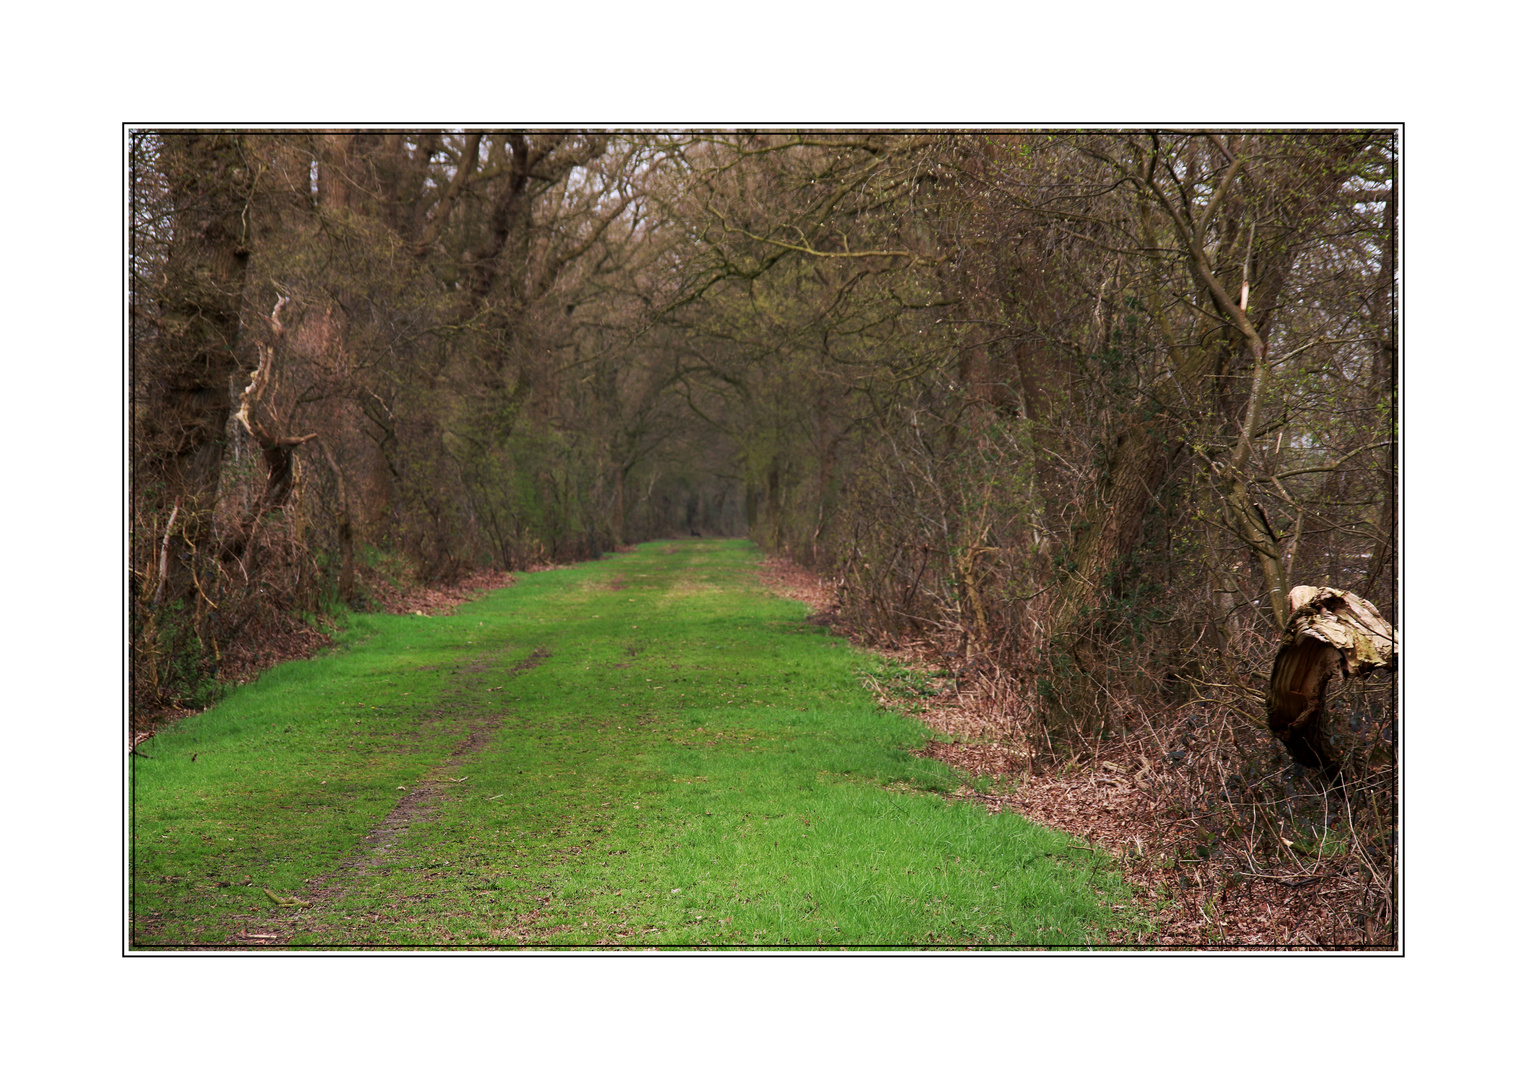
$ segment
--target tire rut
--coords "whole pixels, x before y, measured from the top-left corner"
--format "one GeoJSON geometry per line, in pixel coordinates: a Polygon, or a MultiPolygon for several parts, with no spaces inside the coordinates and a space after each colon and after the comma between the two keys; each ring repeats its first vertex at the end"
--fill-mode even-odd
{"type": "MultiPolygon", "coordinates": [[[[333,872],[313,880],[307,892],[311,900],[303,905],[301,912],[251,921],[245,928],[229,936],[227,943],[235,946],[282,947],[295,935],[317,928],[316,916],[334,901],[351,893],[360,879],[395,873],[389,864],[398,857],[398,848],[412,826],[435,819],[449,794],[465,777],[457,776],[485,746],[509,713],[502,712],[459,719],[448,715],[462,707],[460,692],[456,693],[456,702],[444,701],[422,725],[426,728],[450,721],[463,736],[452,749],[448,757],[426,773],[404,793],[392,810],[363,837],[358,852],[342,859],[333,872]]],[[[526,659],[513,666],[505,675],[514,678],[539,666],[553,655],[546,647],[536,647],[526,659]]],[[[467,674],[478,677],[492,665],[486,657],[462,669],[467,674]]]]}

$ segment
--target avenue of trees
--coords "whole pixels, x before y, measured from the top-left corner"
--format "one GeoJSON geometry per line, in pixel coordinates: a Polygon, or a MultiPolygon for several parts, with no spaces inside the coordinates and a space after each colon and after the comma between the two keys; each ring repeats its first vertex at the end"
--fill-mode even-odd
{"type": "Polygon", "coordinates": [[[1253,715],[1295,584],[1353,590],[1396,623],[1396,140],[1389,130],[980,132],[204,131],[136,131],[130,139],[131,606],[134,700],[140,708],[199,702],[231,645],[303,613],[366,603],[368,567],[405,564],[421,580],[585,558],[654,536],[745,534],[836,582],[843,622],[870,640],[924,639],[1004,702],[1016,735],[1048,753],[1135,733],[1157,709],[1212,708],[1253,715]]]}

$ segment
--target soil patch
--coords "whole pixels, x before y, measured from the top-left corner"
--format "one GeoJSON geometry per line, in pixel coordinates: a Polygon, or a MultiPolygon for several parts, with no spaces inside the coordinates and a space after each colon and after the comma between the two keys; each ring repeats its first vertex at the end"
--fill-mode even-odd
{"type": "MultiPolygon", "coordinates": [[[[475,717],[467,722],[467,735],[452,751],[448,758],[406,792],[391,812],[361,841],[362,852],[340,862],[340,873],[376,868],[389,856],[399,838],[406,834],[411,825],[433,818],[445,794],[466,778],[455,775],[462,772],[470,759],[486,745],[490,737],[502,724],[502,716],[475,717]]],[[[342,888],[324,887],[329,879],[315,883],[314,897],[326,899],[344,893],[342,888]]]]}

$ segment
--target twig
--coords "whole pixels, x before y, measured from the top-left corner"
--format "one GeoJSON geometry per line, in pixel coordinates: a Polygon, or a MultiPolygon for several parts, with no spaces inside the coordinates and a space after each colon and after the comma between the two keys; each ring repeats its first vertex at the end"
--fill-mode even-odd
{"type": "Polygon", "coordinates": [[[276,894],[267,887],[263,887],[263,891],[272,902],[281,907],[304,907],[311,906],[311,901],[300,900],[294,897],[282,897],[276,894]]]}
{"type": "Polygon", "coordinates": [[[180,500],[177,498],[168,522],[162,543],[159,564],[159,579],[157,584],[152,606],[157,608],[161,600],[168,569],[168,547],[174,526],[180,507],[180,500]]]}

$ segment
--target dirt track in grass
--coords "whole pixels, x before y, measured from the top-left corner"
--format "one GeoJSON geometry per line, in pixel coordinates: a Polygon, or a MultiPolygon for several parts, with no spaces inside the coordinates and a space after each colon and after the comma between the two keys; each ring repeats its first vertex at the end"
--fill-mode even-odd
{"type": "MultiPolygon", "coordinates": [[[[229,945],[286,946],[293,935],[313,929],[325,906],[359,891],[361,880],[392,874],[398,848],[405,843],[410,829],[437,817],[442,804],[456,786],[466,781],[474,759],[487,747],[493,734],[503,725],[505,714],[485,715],[474,713],[466,694],[459,689],[428,718],[426,724],[450,726],[461,733],[461,740],[450,750],[450,756],[405,791],[394,808],[364,838],[357,853],[343,859],[335,872],[315,879],[306,894],[311,899],[299,908],[249,925],[229,938],[229,945]]],[[[533,669],[550,657],[550,650],[539,647],[507,673],[512,677],[533,669]]],[[[481,660],[464,668],[467,675],[480,681],[489,665],[481,660]]]]}

